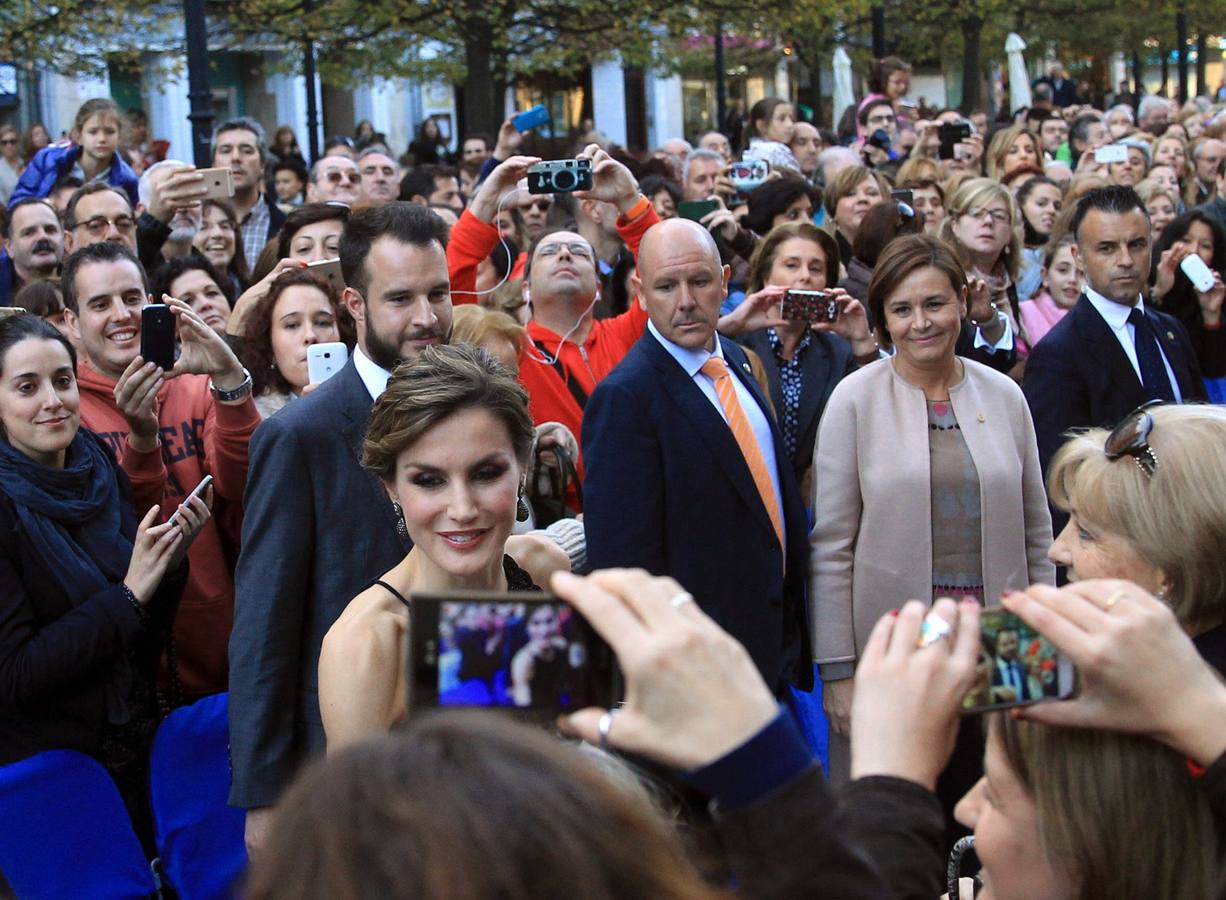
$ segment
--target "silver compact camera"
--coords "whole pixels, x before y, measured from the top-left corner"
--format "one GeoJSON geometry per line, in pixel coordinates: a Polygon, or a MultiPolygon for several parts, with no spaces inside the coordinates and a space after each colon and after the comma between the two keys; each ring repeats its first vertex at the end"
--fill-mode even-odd
{"type": "Polygon", "coordinates": [[[528,192],[532,194],[565,193],[580,190],[590,190],[592,186],[591,162],[587,159],[570,159],[564,160],[545,161],[531,166],[527,171],[528,192]]]}

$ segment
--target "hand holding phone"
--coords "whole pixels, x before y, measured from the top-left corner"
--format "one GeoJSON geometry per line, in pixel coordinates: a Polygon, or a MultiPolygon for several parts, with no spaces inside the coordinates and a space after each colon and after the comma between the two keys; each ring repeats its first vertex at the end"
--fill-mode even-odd
{"type": "Polygon", "coordinates": [[[1127,159],[1127,147],[1119,144],[1110,144],[1096,149],[1094,155],[1095,162],[1100,165],[1107,164],[1116,164],[1125,162],[1127,159]]]}
{"type": "Polygon", "coordinates": [[[1195,251],[1185,256],[1180,263],[1180,268],[1188,278],[1196,290],[1201,293],[1207,293],[1214,288],[1215,282],[1212,270],[1195,251]]]}
{"type": "Polygon", "coordinates": [[[313,260],[307,264],[307,271],[314,276],[326,279],[338,293],[343,291],[345,287],[339,258],[313,260]]]}
{"type": "Polygon", "coordinates": [[[720,202],[714,198],[707,200],[683,200],[677,206],[677,212],[679,217],[700,223],[705,216],[721,208],[720,202]]]}
{"type": "Polygon", "coordinates": [[[547,108],[543,105],[537,105],[513,117],[512,122],[517,131],[523,133],[537,128],[548,123],[550,118],[547,108]]]}
{"type": "Polygon", "coordinates": [[[781,317],[786,320],[806,322],[810,324],[823,323],[832,324],[837,321],[842,310],[843,302],[828,291],[789,289],[782,300],[781,317]]]}
{"type": "Polygon", "coordinates": [[[762,159],[754,159],[734,162],[729,165],[727,170],[729,179],[740,193],[747,193],[761,186],[766,180],[769,173],[769,163],[762,159]]]}
{"type": "Polygon", "coordinates": [[[1065,699],[1072,696],[1075,686],[1075,671],[1071,660],[1015,614],[1002,607],[984,609],[980,620],[981,642],[975,683],[964,699],[962,709],[964,715],[1028,705],[1048,700],[1065,699]]]}
{"type": "Polygon", "coordinates": [[[328,342],[319,344],[313,344],[307,348],[307,358],[308,378],[310,384],[319,384],[324,382],[340,371],[348,361],[348,350],[344,342],[328,342]]]}
{"type": "Polygon", "coordinates": [[[176,325],[175,318],[169,307],[164,304],[148,304],[141,310],[141,340],[140,355],[147,362],[152,362],[168,373],[174,368],[175,362],[176,325]]]}
{"type": "Polygon", "coordinates": [[[235,190],[230,169],[225,167],[199,169],[198,173],[204,177],[204,183],[205,191],[202,199],[225,199],[234,198],[235,190]]]}
{"type": "MultiPolygon", "coordinates": [[[[204,478],[200,481],[187,498],[183,501],[183,505],[187,504],[191,499],[202,497],[211,485],[213,480],[211,475],[206,474],[204,478]]],[[[177,507],[175,511],[168,519],[168,523],[175,523],[179,516],[180,511],[177,507]]]]}

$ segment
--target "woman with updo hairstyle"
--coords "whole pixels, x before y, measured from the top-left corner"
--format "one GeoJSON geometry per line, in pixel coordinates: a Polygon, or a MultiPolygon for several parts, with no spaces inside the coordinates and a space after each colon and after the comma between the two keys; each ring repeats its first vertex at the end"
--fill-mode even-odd
{"type": "Polygon", "coordinates": [[[448,712],[413,721],[405,731],[347,748],[309,767],[281,801],[266,849],[255,862],[246,896],[251,900],[321,900],[411,896],[425,900],[532,898],[536,900],[716,900],[727,895],[705,884],[686,855],[676,833],[653,806],[646,793],[612,780],[588,754],[535,729],[489,714],[448,712]]]}
{"type": "Polygon", "coordinates": [[[534,434],[526,390],[485,350],[464,344],[427,347],[416,361],[398,366],[373,408],[363,451],[363,466],[383,483],[402,532],[413,544],[402,563],[372,581],[372,586],[352,600],[324,638],[319,665],[320,707],[329,750],[385,732],[406,715],[405,653],[409,617],[408,596],[415,591],[536,591],[530,576],[504,551],[518,517],[526,518],[526,507],[521,503],[534,434]]]}
{"type": "Polygon", "coordinates": [[[301,205],[289,214],[277,237],[278,259],[300,259],[308,262],[338,258],[340,235],[350,215],[350,206],[335,202],[315,202],[301,205]]]}
{"type": "Polygon", "coordinates": [[[322,343],[343,342],[351,352],[356,340],[355,326],[351,317],[331,283],[299,268],[283,272],[273,281],[268,294],[257,302],[243,342],[243,362],[252,375],[255,403],[262,417],[266,419],[315,387],[310,384],[307,362],[307,351],[310,346],[322,343]]]}
{"type": "Polygon", "coordinates": [[[1110,431],[1097,428],[1070,438],[1051,460],[1048,476],[1049,494],[1054,507],[1069,513],[1069,520],[1049,551],[1052,561],[1067,568],[1069,581],[1115,577],[1132,581],[1168,604],[1204,659],[1221,673],[1226,673],[1226,559],[1220,550],[1226,543],[1226,408],[1210,405],[1149,405],[1128,416],[1114,431],[1116,436],[1142,432],[1145,448],[1119,455],[1110,431]]]}
{"type": "Polygon", "coordinates": [[[796,174],[800,175],[800,166],[789,146],[795,132],[795,114],[793,106],[787,101],[777,97],[766,97],[754,104],[749,113],[747,131],[749,142],[742,155],[743,160],[764,159],[774,168],[785,168],[796,174]]]}
{"type": "Polygon", "coordinates": [[[1015,169],[1025,165],[1041,167],[1043,159],[1042,149],[1036,135],[1023,125],[1015,125],[997,131],[991,138],[985,160],[987,177],[997,180],[1001,180],[1015,169]]]}

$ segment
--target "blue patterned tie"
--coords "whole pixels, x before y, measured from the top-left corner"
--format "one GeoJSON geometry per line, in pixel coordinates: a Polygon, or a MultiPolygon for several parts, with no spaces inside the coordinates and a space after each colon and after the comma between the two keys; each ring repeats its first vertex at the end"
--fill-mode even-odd
{"type": "Polygon", "coordinates": [[[1128,322],[1134,326],[1134,342],[1143,385],[1149,399],[1160,399],[1171,403],[1175,402],[1175,395],[1164,365],[1159,346],[1150,321],[1139,308],[1135,307],[1129,313],[1128,322]]]}

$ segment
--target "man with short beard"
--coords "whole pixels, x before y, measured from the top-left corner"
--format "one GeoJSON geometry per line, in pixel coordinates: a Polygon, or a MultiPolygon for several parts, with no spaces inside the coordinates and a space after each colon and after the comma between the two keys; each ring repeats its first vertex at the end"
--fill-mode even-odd
{"type": "Polygon", "coordinates": [[[398,535],[396,518],[384,488],[359,464],[369,413],[398,362],[415,359],[425,346],[448,342],[452,327],[452,309],[446,252],[447,232],[442,220],[425,206],[395,201],[360,209],[347,221],[340,241],[340,259],[345,285],[343,299],[357,326],[357,344],[349,361],[334,377],[264,422],[252,441],[241,550],[238,562],[236,620],[231,642],[230,709],[232,767],[231,804],[247,809],[247,847],[258,850],[266,832],[270,810],[305,759],[323,751],[325,744],[317,693],[317,667],[323,637],[346,605],[379,574],[400,562],[411,545],[398,535]]]}
{"type": "Polygon", "coordinates": [[[64,254],[64,234],[56,210],[43,198],[26,198],[15,204],[6,217],[0,215],[4,227],[0,239],[0,306],[10,306],[12,298],[20,287],[33,281],[55,278],[64,254]]]}

